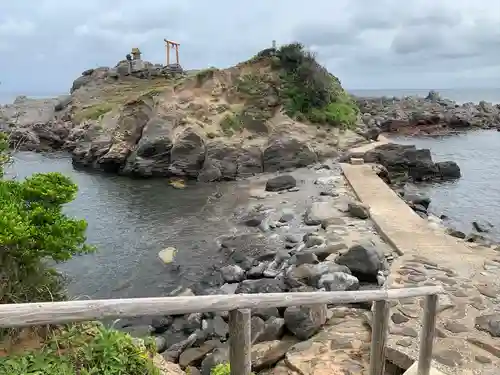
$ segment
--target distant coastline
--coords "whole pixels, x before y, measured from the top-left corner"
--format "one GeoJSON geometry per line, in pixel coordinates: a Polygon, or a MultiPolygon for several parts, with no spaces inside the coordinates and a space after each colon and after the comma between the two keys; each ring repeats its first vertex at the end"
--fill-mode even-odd
{"type": "MultiPolygon", "coordinates": [[[[455,89],[433,89],[443,97],[455,101],[460,104],[468,102],[472,102],[477,103],[481,101],[490,102],[494,104],[500,104],[500,88],[457,88],[455,89]]],[[[346,89],[349,93],[356,96],[369,97],[393,96],[397,97],[412,96],[418,96],[425,97],[431,89],[393,89],[346,89]]],[[[17,96],[26,95],[27,97],[36,99],[43,98],[50,98],[60,96],[68,93],[57,92],[48,93],[40,92],[28,92],[24,93],[18,92],[0,91],[0,105],[11,104],[17,96]]]]}

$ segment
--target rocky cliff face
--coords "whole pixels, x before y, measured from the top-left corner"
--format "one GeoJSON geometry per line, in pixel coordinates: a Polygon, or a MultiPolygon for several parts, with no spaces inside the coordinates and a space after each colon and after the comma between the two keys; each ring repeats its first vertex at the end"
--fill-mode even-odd
{"type": "MultiPolygon", "coordinates": [[[[267,171],[275,171],[304,166],[316,162],[319,158],[336,155],[338,140],[338,129],[328,125],[313,125],[293,119],[285,114],[280,75],[270,56],[262,56],[225,70],[209,69],[191,74],[179,73],[146,63],[144,71],[129,74],[119,63],[114,69],[100,68],[86,71],[73,83],[70,96],[38,102],[22,99],[2,110],[5,118],[4,128],[11,133],[12,140],[21,148],[34,150],[66,149],[72,153],[74,165],[90,167],[109,172],[142,177],[182,176],[207,181],[230,180],[267,171]]],[[[348,131],[348,143],[364,139],[348,131]]],[[[336,79],[336,89],[343,91],[336,79]]]]}

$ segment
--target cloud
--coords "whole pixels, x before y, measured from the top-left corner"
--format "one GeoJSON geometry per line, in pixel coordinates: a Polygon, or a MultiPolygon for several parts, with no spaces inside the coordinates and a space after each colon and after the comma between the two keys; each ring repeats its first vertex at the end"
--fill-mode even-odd
{"type": "Polygon", "coordinates": [[[393,0],[317,0],[310,4],[295,0],[257,0],[237,3],[227,0],[200,1],[146,0],[139,1],[123,0],[119,2],[90,0],[83,2],[62,2],[58,0],[20,0],[0,2],[0,51],[10,57],[2,61],[0,72],[0,91],[37,92],[57,93],[67,91],[73,81],[83,70],[93,67],[115,65],[133,47],[139,47],[148,61],[164,63],[165,55],[163,39],[168,38],[181,43],[180,54],[184,68],[203,68],[212,65],[226,67],[248,58],[258,51],[271,45],[272,40],[282,43],[300,41],[316,52],[319,60],[349,88],[430,88],[491,85],[500,81],[500,2],[491,0],[442,0],[438,2],[429,0],[408,0],[404,2],[393,0]]]}

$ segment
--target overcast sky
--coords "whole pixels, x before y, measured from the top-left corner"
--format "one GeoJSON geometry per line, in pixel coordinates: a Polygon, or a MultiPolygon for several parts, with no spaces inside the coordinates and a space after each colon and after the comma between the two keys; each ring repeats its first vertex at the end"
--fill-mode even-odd
{"type": "Polygon", "coordinates": [[[442,88],[465,87],[500,87],[500,0],[316,0],[312,1],[274,0],[231,1],[227,0],[87,0],[0,0],[0,72],[1,90],[31,93],[53,93],[66,92],[75,78],[84,70],[92,67],[113,65],[134,47],[140,47],[144,59],[161,63],[165,62],[164,37],[180,43],[181,64],[187,69],[200,69],[210,66],[225,67],[248,58],[261,49],[270,46],[273,39],[279,44],[297,40],[317,52],[319,60],[349,88],[442,88]]]}

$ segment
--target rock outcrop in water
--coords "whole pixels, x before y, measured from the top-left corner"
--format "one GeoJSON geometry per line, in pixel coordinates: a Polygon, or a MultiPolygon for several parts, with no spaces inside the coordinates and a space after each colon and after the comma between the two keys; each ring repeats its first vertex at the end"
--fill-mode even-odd
{"type": "Polygon", "coordinates": [[[431,91],[425,98],[412,96],[400,98],[392,97],[372,98],[358,97],[356,100],[362,115],[362,122],[370,129],[377,129],[382,132],[393,132],[407,134],[445,134],[477,128],[487,129],[500,127],[500,105],[496,105],[482,101],[477,104],[471,103],[459,104],[447,99],[441,98],[437,92],[431,91]]]}
{"type": "Polygon", "coordinates": [[[433,162],[431,153],[429,149],[418,149],[413,145],[405,145],[390,143],[381,145],[363,153],[349,153],[343,156],[343,160],[347,161],[351,158],[362,158],[365,163],[371,163],[380,165],[384,168],[377,173],[381,177],[389,183],[397,181],[403,183],[409,180],[416,182],[427,181],[436,181],[456,179],[461,177],[460,167],[453,161],[433,162]],[[385,175],[388,179],[381,176],[385,171],[389,172],[385,175]]]}
{"type": "Polygon", "coordinates": [[[250,60],[228,69],[220,70],[213,68],[195,72],[176,71],[147,63],[139,71],[129,71],[128,62],[121,62],[114,68],[103,67],[86,71],[72,84],[71,95],[41,102],[23,99],[1,109],[3,119],[0,124],[4,130],[10,132],[13,145],[21,149],[36,150],[64,149],[72,152],[74,165],[132,176],[149,177],[180,176],[204,181],[231,180],[267,171],[271,172],[309,165],[321,158],[335,156],[340,143],[347,139],[349,143],[363,141],[363,137],[348,130],[339,141],[338,128],[348,124],[354,127],[356,119],[355,105],[344,91],[339,82],[297,44],[263,51],[250,60]],[[314,92],[306,93],[316,98],[318,108],[295,108],[283,88],[290,84],[300,85],[302,81],[285,80],[283,72],[300,63],[308,67],[300,72],[309,76],[314,92]],[[334,112],[335,106],[342,106],[342,111],[334,112]],[[312,118],[317,125],[311,125],[312,118]]]}

